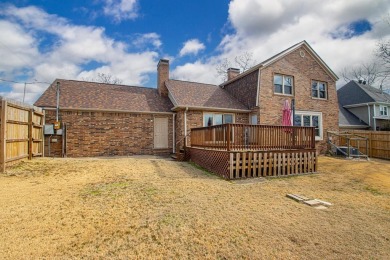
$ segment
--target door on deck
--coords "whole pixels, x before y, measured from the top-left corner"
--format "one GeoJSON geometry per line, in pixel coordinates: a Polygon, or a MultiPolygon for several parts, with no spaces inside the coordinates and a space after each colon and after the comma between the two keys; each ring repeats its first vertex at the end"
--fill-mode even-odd
{"type": "Polygon", "coordinates": [[[161,118],[156,117],[155,119],[154,117],[154,148],[157,149],[168,148],[168,119],[167,117],[161,118]]]}

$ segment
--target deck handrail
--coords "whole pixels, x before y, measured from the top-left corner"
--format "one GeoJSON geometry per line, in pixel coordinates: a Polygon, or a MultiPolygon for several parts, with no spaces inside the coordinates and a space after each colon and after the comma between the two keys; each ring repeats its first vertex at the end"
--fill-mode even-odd
{"type": "Polygon", "coordinates": [[[262,150],[285,149],[315,149],[315,127],[288,126],[237,124],[228,123],[226,124],[195,128],[191,129],[191,146],[230,151],[233,150],[262,150]]]}

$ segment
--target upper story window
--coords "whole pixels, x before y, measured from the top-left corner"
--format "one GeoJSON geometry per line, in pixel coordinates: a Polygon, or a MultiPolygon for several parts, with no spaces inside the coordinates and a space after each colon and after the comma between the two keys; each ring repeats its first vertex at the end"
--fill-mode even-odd
{"type": "Polygon", "coordinates": [[[315,139],[318,140],[322,140],[323,138],[322,116],[322,112],[316,112],[306,111],[308,112],[302,111],[296,111],[294,118],[294,126],[302,126],[315,127],[315,139]]]}
{"type": "Polygon", "coordinates": [[[274,92],[280,94],[288,95],[292,95],[293,93],[293,77],[284,75],[275,74],[274,77],[274,92]]]}
{"type": "Polygon", "coordinates": [[[383,116],[387,116],[388,114],[388,107],[383,105],[380,105],[379,107],[380,115],[383,116]]]}
{"type": "Polygon", "coordinates": [[[222,124],[229,123],[233,123],[233,114],[229,114],[211,113],[205,113],[204,116],[203,125],[205,126],[209,126],[222,124]]]}
{"type": "Polygon", "coordinates": [[[327,83],[313,80],[312,83],[312,97],[315,98],[323,99],[327,99],[327,83]]]}

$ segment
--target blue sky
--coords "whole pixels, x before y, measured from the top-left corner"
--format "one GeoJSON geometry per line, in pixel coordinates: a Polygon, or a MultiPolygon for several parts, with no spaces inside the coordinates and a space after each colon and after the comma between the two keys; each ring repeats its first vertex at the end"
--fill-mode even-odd
{"type": "Polygon", "coordinates": [[[0,4],[0,81],[0,95],[22,101],[24,85],[16,82],[32,82],[27,87],[26,102],[33,103],[49,85],[35,82],[51,82],[56,78],[86,80],[94,78],[99,73],[110,74],[120,79],[125,84],[150,87],[156,87],[156,64],[161,57],[171,60],[171,78],[219,84],[221,80],[216,74],[215,67],[225,59],[233,61],[234,57],[246,51],[253,53],[254,59],[259,62],[305,39],[338,75],[344,67],[371,59],[378,40],[390,37],[389,26],[383,20],[390,11],[390,5],[384,0],[329,1],[311,0],[298,0],[294,1],[280,0],[220,0],[216,1],[204,0],[193,1],[173,0],[104,0],[84,1],[14,0],[0,4]]]}

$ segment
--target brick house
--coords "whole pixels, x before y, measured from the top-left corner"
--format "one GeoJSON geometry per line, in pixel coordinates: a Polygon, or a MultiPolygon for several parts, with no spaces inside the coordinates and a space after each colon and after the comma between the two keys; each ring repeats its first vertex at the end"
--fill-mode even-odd
{"type": "Polygon", "coordinates": [[[316,145],[318,152],[324,152],[326,148],[325,134],[327,130],[338,131],[338,103],[335,84],[338,77],[315,52],[304,40],[257,65],[240,75],[239,69],[228,69],[228,80],[220,85],[215,85],[169,79],[169,60],[160,60],[157,69],[157,89],[67,80],[56,80],[34,104],[46,110],[46,124],[52,124],[56,118],[56,82],[60,83],[59,108],[59,119],[67,129],[62,136],[50,135],[46,136],[47,150],[50,143],[52,156],[64,154],[71,157],[146,154],[167,154],[178,151],[186,144],[191,146],[190,129],[198,127],[227,123],[260,124],[281,125],[284,100],[295,101],[295,110],[294,125],[309,126],[316,127],[316,145]],[[53,138],[64,141],[55,143],[51,142],[53,138]]]}

